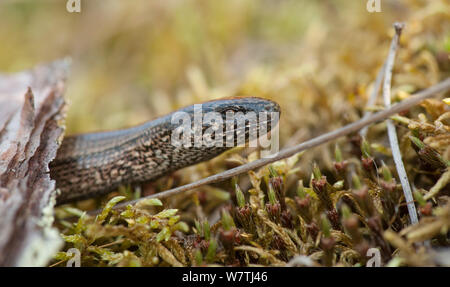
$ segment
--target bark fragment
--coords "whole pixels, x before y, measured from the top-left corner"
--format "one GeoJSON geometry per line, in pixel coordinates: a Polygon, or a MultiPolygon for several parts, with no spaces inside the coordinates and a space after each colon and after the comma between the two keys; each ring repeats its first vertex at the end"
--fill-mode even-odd
{"type": "Polygon", "coordinates": [[[65,103],[63,98],[64,84],[70,64],[68,60],[61,60],[20,73],[5,75],[0,74],[0,266],[45,266],[62,244],[57,230],[51,227],[53,222],[53,207],[55,200],[55,182],[50,179],[48,163],[54,158],[64,131],[63,121],[65,116],[65,103]]]}

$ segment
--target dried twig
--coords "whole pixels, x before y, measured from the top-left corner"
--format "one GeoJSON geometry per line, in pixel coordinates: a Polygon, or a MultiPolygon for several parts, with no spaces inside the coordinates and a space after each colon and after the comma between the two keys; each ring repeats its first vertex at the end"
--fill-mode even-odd
{"type": "MultiPolygon", "coordinates": [[[[374,83],[373,89],[371,93],[368,101],[366,105],[366,107],[370,107],[375,105],[378,94],[380,89],[384,74],[386,66],[386,63],[383,63],[383,65],[378,73],[378,74],[374,83]]],[[[366,137],[368,130],[368,126],[367,126],[362,129],[361,129],[359,133],[362,137],[366,137]]],[[[366,111],[363,116],[363,120],[364,119],[368,117],[373,113],[369,111],[366,111]]]]}
{"type": "MultiPolygon", "coordinates": [[[[271,163],[291,156],[302,151],[322,144],[357,131],[366,126],[379,121],[384,120],[388,117],[402,111],[409,109],[423,100],[431,97],[437,93],[450,90],[450,78],[445,80],[425,90],[419,92],[407,99],[399,103],[395,104],[384,110],[338,129],[324,134],[299,144],[295,146],[283,149],[272,157],[260,159],[240,166],[202,179],[192,183],[139,199],[122,203],[115,206],[115,208],[120,208],[130,204],[134,204],[140,200],[146,198],[163,198],[171,196],[209,184],[220,182],[240,174],[253,170],[271,163]]],[[[93,211],[89,214],[95,214],[99,211],[93,211]]]]}
{"type": "MultiPolygon", "coordinates": [[[[397,171],[403,190],[408,209],[410,220],[412,224],[416,224],[418,221],[417,212],[415,207],[411,189],[403,162],[399,146],[395,125],[391,119],[386,119],[389,140],[393,157],[397,171]]],[[[391,85],[392,73],[396,51],[398,47],[399,38],[404,27],[404,23],[395,23],[394,26],[395,30],[395,34],[391,44],[385,68],[383,88],[383,97],[385,106],[390,108],[391,102],[391,85]]]]}

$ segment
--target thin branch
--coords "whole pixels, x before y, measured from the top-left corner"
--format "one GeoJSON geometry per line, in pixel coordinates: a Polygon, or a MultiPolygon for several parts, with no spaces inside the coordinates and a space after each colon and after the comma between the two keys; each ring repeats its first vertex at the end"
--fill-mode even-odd
{"type": "MultiPolygon", "coordinates": [[[[447,79],[425,90],[419,92],[407,99],[399,103],[395,104],[384,110],[376,113],[364,119],[354,122],[336,130],[326,133],[292,147],[286,148],[276,153],[273,157],[260,159],[237,167],[199,180],[195,182],[181,186],[155,194],[144,197],[140,199],[124,202],[117,205],[113,208],[119,208],[124,207],[129,204],[134,204],[142,199],[153,198],[165,198],[171,196],[209,184],[220,182],[240,174],[253,170],[271,163],[291,156],[302,151],[322,144],[357,131],[366,126],[385,119],[395,114],[408,109],[414,106],[423,100],[429,98],[438,93],[450,90],[450,78],[447,79]]],[[[98,213],[98,210],[88,213],[94,214],[98,213]]]]}
{"type": "MultiPolygon", "coordinates": [[[[375,105],[378,94],[380,89],[384,74],[386,66],[386,62],[385,62],[379,71],[376,78],[373,88],[365,108],[370,107],[375,105]]],[[[362,137],[366,137],[368,130],[368,126],[367,126],[362,129],[361,129],[359,133],[362,137]]],[[[363,115],[362,119],[369,117],[372,113],[373,112],[367,111],[363,115]]]]}
{"type": "MultiPolygon", "coordinates": [[[[410,218],[411,224],[416,224],[418,221],[417,212],[415,207],[410,185],[408,179],[406,171],[403,163],[398,141],[395,125],[391,119],[387,119],[386,121],[389,140],[393,157],[397,171],[403,190],[410,218]]],[[[383,95],[384,103],[387,108],[391,106],[391,85],[392,73],[396,51],[398,47],[399,38],[404,27],[404,23],[395,23],[394,26],[395,30],[395,34],[392,41],[389,52],[386,64],[386,68],[383,87],[383,95]]]]}

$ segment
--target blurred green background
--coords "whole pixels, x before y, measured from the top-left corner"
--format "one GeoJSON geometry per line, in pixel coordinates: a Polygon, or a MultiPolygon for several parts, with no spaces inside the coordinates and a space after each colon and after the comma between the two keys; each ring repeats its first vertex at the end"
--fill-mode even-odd
{"type": "Polygon", "coordinates": [[[72,57],[73,67],[67,86],[67,97],[70,103],[67,124],[69,133],[124,127],[142,122],[180,107],[209,99],[227,96],[261,96],[279,101],[283,109],[281,132],[282,145],[337,127],[358,118],[368,96],[368,90],[387,54],[394,21],[404,21],[408,24],[401,42],[413,52],[400,52],[393,84],[414,86],[410,90],[423,88],[439,80],[446,71],[437,64],[425,64],[425,72],[414,68],[413,57],[425,50],[437,59],[441,52],[448,56],[450,43],[449,2],[412,0],[392,1],[382,0],[382,13],[368,13],[365,1],[332,0],[326,1],[264,0],[234,0],[220,1],[195,0],[135,1],[113,0],[81,0],[81,13],[67,13],[65,0],[17,1],[0,1],[0,72],[14,72],[30,68],[35,65],[68,56],[72,57]]]}

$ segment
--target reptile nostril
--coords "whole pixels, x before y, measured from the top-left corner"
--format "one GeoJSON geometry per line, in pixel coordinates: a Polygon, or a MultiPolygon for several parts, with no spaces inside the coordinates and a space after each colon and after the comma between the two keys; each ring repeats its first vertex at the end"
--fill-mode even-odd
{"type": "Polygon", "coordinates": [[[265,105],[264,110],[267,111],[271,112],[275,112],[279,111],[279,106],[275,104],[270,103],[270,104],[265,105]]]}

